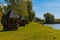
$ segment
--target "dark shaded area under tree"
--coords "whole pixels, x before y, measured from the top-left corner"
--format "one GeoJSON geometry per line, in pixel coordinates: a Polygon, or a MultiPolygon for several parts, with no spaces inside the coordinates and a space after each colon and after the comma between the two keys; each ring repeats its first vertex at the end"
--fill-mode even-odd
{"type": "Polygon", "coordinates": [[[17,30],[19,27],[19,19],[20,17],[12,10],[11,10],[5,15],[3,15],[1,23],[3,24],[3,30],[17,30]]]}

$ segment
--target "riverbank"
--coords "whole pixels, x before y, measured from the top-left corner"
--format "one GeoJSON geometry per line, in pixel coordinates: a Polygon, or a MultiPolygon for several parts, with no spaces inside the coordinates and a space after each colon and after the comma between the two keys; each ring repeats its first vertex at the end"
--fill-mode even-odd
{"type": "MultiPolygon", "coordinates": [[[[21,27],[16,31],[12,31],[0,32],[0,40],[60,40],[60,30],[57,30],[47,26],[45,26],[41,24],[35,22],[31,22],[31,23],[25,26],[26,27],[21,27]]],[[[2,25],[0,25],[0,31],[2,29],[2,25]]]]}

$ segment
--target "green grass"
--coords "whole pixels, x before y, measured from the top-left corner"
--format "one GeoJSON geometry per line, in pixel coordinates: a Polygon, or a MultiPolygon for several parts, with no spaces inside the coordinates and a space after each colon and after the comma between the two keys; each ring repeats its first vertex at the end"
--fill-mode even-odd
{"type": "MultiPolygon", "coordinates": [[[[31,23],[25,26],[26,27],[21,27],[16,31],[12,31],[0,32],[0,40],[60,40],[60,30],[53,29],[53,28],[45,26],[44,25],[32,22],[31,23]]],[[[0,25],[0,30],[2,30],[2,25],[0,25]]]]}

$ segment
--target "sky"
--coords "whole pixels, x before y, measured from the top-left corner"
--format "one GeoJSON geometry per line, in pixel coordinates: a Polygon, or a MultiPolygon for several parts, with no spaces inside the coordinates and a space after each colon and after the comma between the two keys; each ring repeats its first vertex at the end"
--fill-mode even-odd
{"type": "MultiPolygon", "coordinates": [[[[34,10],[37,17],[42,18],[43,18],[43,15],[48,12],[54,15],[56,19],[57,18],[60,18],[60,0],[32,0],[33,6],[33,10],[34,10]]],[[[4,2],[4,0],[0,0],[0,2],[4,2]]]]}
{"type": "Polygon", "coordinates": [[[0,0],[0,3],[3,3],[4,1],[5,0],[0,0]]]}
{"type": "Polygon", "coordinates": [[[33,9],[35,12],[37,17],[42,18],[43,18],[43,15],[48,12],[54,15],[56,19],[57,18],[60,18],[60,0],[34,0],[32,1],[33,5],[33,9]]]}

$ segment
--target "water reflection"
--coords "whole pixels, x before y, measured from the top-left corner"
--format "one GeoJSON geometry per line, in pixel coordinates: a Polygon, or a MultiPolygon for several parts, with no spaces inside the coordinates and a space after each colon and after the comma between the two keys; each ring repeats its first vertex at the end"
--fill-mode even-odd
{"type": "Polygon", "coordinates": [[[59,29],[60,31],[60,24],[45,24],[45,26],[49,26],[55,29],[59,29]]]}

